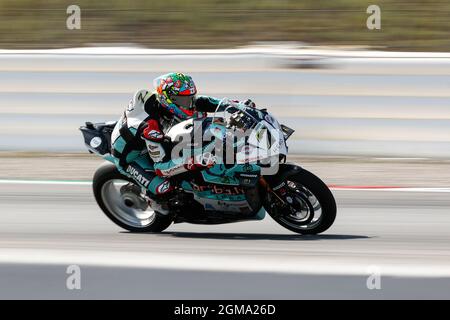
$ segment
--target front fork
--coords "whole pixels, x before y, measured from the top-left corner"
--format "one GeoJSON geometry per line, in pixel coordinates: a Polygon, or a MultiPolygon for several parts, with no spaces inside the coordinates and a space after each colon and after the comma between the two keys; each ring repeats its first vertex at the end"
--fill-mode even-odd
{"type": "Polygon", "coordinates": [[[259,184],[261,187],[264,192],[265,190],[265,205],[266,209],[270,209],[272,215],[278,215],[279,209],[283,209],[289,206],[289,205],[283,198],[278,195],[276,191],[274,191],[270,185],[262,175],[259,180],[259,184]],[[275,199],[275,201],[272,201],[272,195],[275,199]]]}

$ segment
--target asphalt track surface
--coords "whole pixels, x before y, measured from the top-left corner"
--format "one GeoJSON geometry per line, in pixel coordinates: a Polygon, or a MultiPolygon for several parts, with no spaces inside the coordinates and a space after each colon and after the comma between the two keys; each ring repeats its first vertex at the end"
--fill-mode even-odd
{"type": "Polygon", "coordinates": [[[162,234],[132,234],[118,228],[104,216],[94,201],[90,184],[14,183],[0,183],[0,298],[62,299],[101,298],[160,299],[293,299],[332,298],[351,299],[450,298],[450,200],[448,189],[396,191],[390,190],[334,190],[339,209],[335,225],[323,235],[308,237],[300,236],[283,229],[268,217],[263,222],[249,222],[218,226],[174,225],[162,234]],[[81,290],[68,290],[66,286],[68,265],[79,265],[81,272],[81,290]],[[367,281],[373,285],[380,284],[380,289],[368,290],[367,281]]]}

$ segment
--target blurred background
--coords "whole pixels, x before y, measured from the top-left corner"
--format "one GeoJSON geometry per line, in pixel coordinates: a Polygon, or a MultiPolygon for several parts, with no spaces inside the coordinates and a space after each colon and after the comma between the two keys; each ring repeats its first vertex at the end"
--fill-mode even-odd
{"type": "MultiPolygon", "coordinates": [[[[366,12],[372,1],[341,0],[303,1],[274,0],[256,1],[87,1],[16,1],[0,0],[0,152],[4,156],[24,158],[39,154],[53,157],[64,155],[78,163],[85,151],[78,127],[86,121],[98,122],[116,120],[135,91],[142,88],[151,88],[152,79],[163,73],[174,71],[190,73],[194,78],[201,94],[241,99],[252,98],[259,107],[268,107],[283,123],[297,130],[290,141],[291,154],[302,155],[305,160],[331,158],[353,162],[357,159],[403,159],[407,161],[437,161],[442,164],[450,158],[450,3],[446,1],[377,1],[381,11],[381,29],[369,30],[366,22],[371,14],[366,12]],[[71,21],[72,11],[67,8],[74,4],[80,7],[80,29],[70,30],[66,24],[71,21]]],[[[9,175],[14,171],[7,169],[2,175],[9,175]]]]}
{"type": "Polygon", "coordinates": [[[151,87],[152,79],[162,73],[177,71],[190,73],[196,81],[201,94],[242,99],[251,98],[261,107],[267,107],[284,122],[297,130],[291,141],[291,152],[304,155],[427,158],[450,158],[450,36],[450,3],[446,1],[377,1],[381,11],[381,30],[369,30],[365,23],[371,14],[366,12],[372,1],[347,0],[297,1],[142,1],[14,1],[0,0],[0,151],[61,152],[83,152],[84,148],[77,127],[86,121],[116,120],[133,93],[138,89],[151,87]],[[65,24],[72,14],[65,11],[74,3],[81,9],[81,29],[69,30],[65,24]]]}
{"type": "Polygon", "coordinates": [[[373,47],[399,51],[450,51],[450,40],[448,34],[450,27],[450,2],[441,0],[381,0],[377,1],[363,0],[248,0],[244,1],[236,0],[225,1],[215,0],[187,0],[183,1],[169,0],[162,1],[130,0],[93,1],[85,0],[72,1],[44,0],[1,0],[0,5],[0,47],[5,48],[56,48],[114,43],[133,44],[155,48],[227,48],[244,45],[256,41],[298,41],[314,45],[333,45],[373,47]],[[75,32],[65,29],[66,8],[73,3],[82,8],[82,30],[75,32]],[[366,26],[367,6],[377,4],[382,10],[382,32],[368,32],[366,26]]]}

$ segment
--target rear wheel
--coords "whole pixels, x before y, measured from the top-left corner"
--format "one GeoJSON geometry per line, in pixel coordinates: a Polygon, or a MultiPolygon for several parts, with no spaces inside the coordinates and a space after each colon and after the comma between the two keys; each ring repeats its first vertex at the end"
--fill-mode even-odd
{"type": "Polygon", "coordinates": [[[302,234],[316,234],[324,232],[331,227],[335,220],[336,216],[336,202],[331,192],[324,182],[315,175],[305,170],[298,167],[292,173],[286,177],[280,187],[269,196],[270,201],[265,206],[266,210],[277,223],[290,230],[302,234]]]}
{"type": "Polygon", "coordinates": [[[161,232],[170,226],[172,222],[170,215],[164,215],[152,209],[142,193],[142,188],[136,184],[133,180],[119,173],[115,165],[107,163],[98,168],[93,179],[93,189],[95,198],[98,204],[107,217],[120,227],[133,232],[161,232]]]}

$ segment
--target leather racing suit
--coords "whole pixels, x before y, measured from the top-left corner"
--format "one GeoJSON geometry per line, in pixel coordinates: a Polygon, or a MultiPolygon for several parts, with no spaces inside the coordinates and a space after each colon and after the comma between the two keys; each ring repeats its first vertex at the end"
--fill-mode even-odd
{"type": "MultiPolygon", "coordinates": [[[[187,159],[179,158],[170,160],[170,155],[166,155],[162,144],[165,132],[175,123],[181,121],[174,114],[163,108],[157,100],[156,95],[146,90],[139,90],[135,94],[114,129],[111,140],[112,144],[112,153],[115,164],[120,172],[131,178],[154,195],[164,194],[172,190],[169,177],[195,168],[195,166],[186,166],[187,159]]],[[[220,101],[212,97],[198,95],[194,103],[195,108],[207,112],[214,112],[220,101]]]]}

